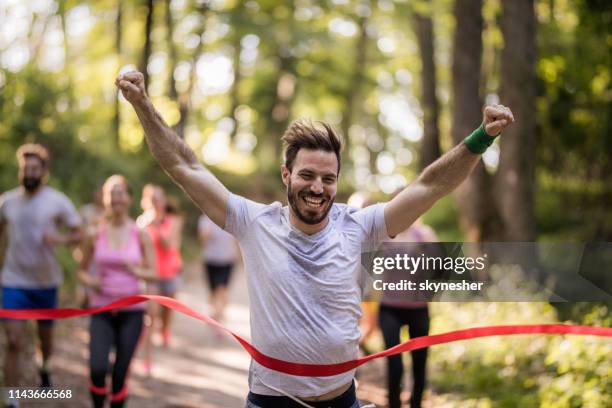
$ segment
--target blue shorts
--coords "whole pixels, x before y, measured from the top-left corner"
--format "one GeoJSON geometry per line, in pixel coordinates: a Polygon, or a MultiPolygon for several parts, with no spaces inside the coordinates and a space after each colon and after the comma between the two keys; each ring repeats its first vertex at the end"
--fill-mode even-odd
{"type": "MultiPolygon", "coordinates": [[[[2,287],[2,308],[7,309],[49,309],[57,307],[57,288],[37,289],[16,288],[2,287]]],[[[39,320],[39,323],[48,325],[53,323],[53,320],[39,320]]],[[[7,321],[12,319],[3,319],[7,321]]]]}
{"type": "Polygon", "coordinates": [[[178,273],[175,277],[167,279],[162,279],[159,281],[157,283],[158,294],[164,296],[175,295],[179,284],[180,275],[178,273]]]}

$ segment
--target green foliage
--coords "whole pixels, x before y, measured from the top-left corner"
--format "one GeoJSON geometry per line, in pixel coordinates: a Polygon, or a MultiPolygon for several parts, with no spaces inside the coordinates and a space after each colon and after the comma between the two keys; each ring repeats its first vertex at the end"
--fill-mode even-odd
{"type": "MultiPolygon", "coordinates": [[[[612,55],[610,48],[612,41],[612,10],[605,2],[580,0],[576,1],[538,2],[539,25],[538,29],[539,57],[537,68],[539,81],[537,107],[538,129],[538,170],[550,177],[559,178],[562,184],[572,183],[579,186],[572,199],[578,206],[562,206],[566,209],[572,209],[571,218],[580,218],[589,230],[585,238],[596,236],[600,240],[610,236],[612,226],[602,213],[601,202],[609,199],[610,192],[602,189],[586,196],[594,184],[603,183],[609,185],[612,166],[609,153],[612,149],[612,131],[610,127],[610,115],[612,111],[612,84],[611,79],[612,55]]],[[[539,219],[545,229],[552,225],[545,212],[539,219]]],[[[538,196],[544,200],[551,198],[538,196]]],[[[578,232],[577,237],[584,236],[578,232]]]]}
{"type": "MultiPolygon", "coordinates": [[[[441,394],[459,394],[463,396],[460,403],[448,406],[537,407],[597,407],[610,406],[610,391],[612,387],[610,356],[610,342],[608,338],[589,336],[525,336],[496,337],[459,342],[430,349],[430,376],[434,392],[441,394]]],[[[457,329],[492,324],[519,324],[554,323],[558,321],[554,308],[546,303],[474,303],[464,304],[438,303],[432,305],[432,332],[444,332],[457,329]]],[[[573,309],[577,319],[570,323],[609,327],[612,320],[609,310],[605,305],[589,304],[580,304],[573,309]]]]}
{"type": "MultiPolygon", "coordinates": [[[[558,337],[551,339],[545,359],[547,370],[552,375],[541,384],[539,395],[543,406],[556,408],[567,407],[602,407],[612,405],[612,365],[610,361],[611,345],[609,339],[586,336],[565,337],[558,337]]],[[[612,323],[612,315],[607,305],[580,303],[573,306],[572,314],[577,317],[577,323],[594,326],[609,327],[612,323]]]]}

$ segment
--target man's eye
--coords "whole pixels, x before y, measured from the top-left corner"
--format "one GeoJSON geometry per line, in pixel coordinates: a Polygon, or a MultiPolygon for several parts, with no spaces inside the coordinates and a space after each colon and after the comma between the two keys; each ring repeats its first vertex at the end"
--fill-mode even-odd
{"type": "Polygon", "coordinates": [[[304,179],[309,180],[313,178],[314,177],[310,174],[306,174],[302,173],[301,176],[304,179]]]}
{"type": "Polygon", "coordinates": [[[326,178],[325,177],[324,182],[328,184],[333,184],[335,182],[335,178],[326,178]]]}

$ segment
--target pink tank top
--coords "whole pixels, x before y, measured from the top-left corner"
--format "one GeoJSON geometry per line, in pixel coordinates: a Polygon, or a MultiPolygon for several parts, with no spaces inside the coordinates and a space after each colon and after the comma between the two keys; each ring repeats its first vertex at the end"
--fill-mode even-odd
{"type": "MultiPolygon", "coordinates": [[[[126,263],[133,264],[140,264],[143,258],[137,229],[134,223],[130,221],[129,230],[129,236],[123,247],[116,249],[109,245],[107,230],[107,226],[103,224],[99,228],[94,247],[94,257],[95,271],[101,283],[101,291],[91,291],[90,296],[91,307],[99,307],[124,297],[142,293],[140,281],[125,265],[126,263]]],[[[124,308],[128,310],[140,310],[145,308],[145,304],[141,303],[124,308]]]]}

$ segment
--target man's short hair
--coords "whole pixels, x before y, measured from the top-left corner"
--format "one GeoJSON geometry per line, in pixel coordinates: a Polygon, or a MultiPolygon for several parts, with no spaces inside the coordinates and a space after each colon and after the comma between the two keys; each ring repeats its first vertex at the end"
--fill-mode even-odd
{"type": "Polygon", "coordinates": [[[18,162],[20,167],[24,165],[25,161],[28,157],[36,157],[41,163],[43,168],[46,170],[49,168],[50,158],[48,150],[43,146],[39,144],[33,143],[29,143],[23,145],[18,148],[16,154],[18,162]]]}
{"type": "Polygon", "coordinates": [[[293,122],[285,132],[281,139],[285,147],[285,166],[291,171],[295,159],[299,150],[303,148],[308,149],[332,152],[336,155],[338,164],[338,174],[340,170],[341,160],[342,139],[340,135],[335,132],[331,125],[321,121],[314,123],[309,120],[301,119],[293,122]]]}

